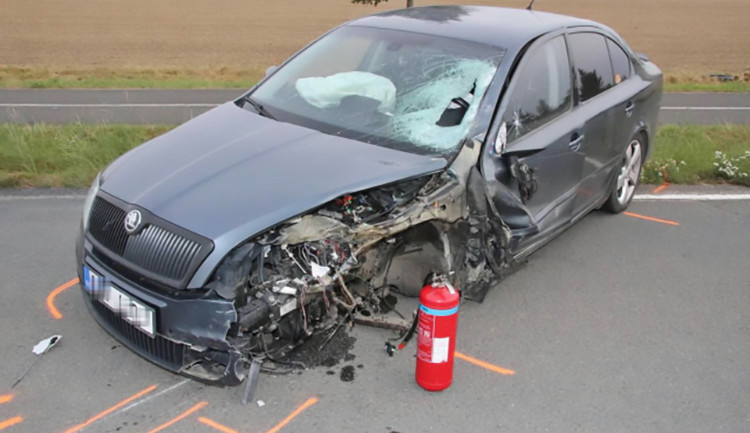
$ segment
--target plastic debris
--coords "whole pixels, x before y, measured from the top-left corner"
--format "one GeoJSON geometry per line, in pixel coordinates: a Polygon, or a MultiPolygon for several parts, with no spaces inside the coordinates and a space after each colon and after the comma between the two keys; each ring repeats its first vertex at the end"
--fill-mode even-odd
{"type": "Polygon", "coordinates": [[[61,335],[54,335],[50,337],[42,340],[33,347],[32,351],[35,356],[32,361],[29,365],[19,376],[16,380],[11,387],[11,389],[15,388],[22,380],[30,370],[33,366],[39,356],[47,352],[58,343],[61,338],[61,335]]]}
{"type": "Polygon", "coordinates": [[[257,400],[256,404],[260,407],[261,407],[265,406],[265,402],[261,400],[257,400]]]}

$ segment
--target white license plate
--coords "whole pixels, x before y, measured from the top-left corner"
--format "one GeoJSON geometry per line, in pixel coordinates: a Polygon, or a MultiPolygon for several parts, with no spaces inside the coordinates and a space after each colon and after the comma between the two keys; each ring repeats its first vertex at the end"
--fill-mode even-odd
{"type": "Polygon", "coordinates": [[[151,336],[154,336],[154,311],[150,308],[114,287],[110,283],[105,289],[101,301],[103,303],[113,311],[119,314],[123,319],[137,328],[151,336]]]}
{"type": "Polygon", "coordinates": [[[116,313],[124,320],[150,336],[154,337],[155,331],[155,314],[154,310],[120,290],[87,267],[84,268],[85,288],[96,298],[111,310],[116,313]]]}

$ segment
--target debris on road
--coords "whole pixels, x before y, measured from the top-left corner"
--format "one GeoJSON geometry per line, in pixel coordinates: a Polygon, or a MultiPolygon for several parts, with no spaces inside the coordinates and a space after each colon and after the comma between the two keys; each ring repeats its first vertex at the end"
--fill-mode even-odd
{"type": "Polygon", "coordinates": [[[11,389],[15,388],[22,380],[34,365],[39,356],[47,352],[58,343],[61,338],[61,335],[54,335],[50,337],[42,340],[33,347],[32,352],[34,353],[35,357],[29,365],[19,376],[16,380],[11,387],[11,389]]]}

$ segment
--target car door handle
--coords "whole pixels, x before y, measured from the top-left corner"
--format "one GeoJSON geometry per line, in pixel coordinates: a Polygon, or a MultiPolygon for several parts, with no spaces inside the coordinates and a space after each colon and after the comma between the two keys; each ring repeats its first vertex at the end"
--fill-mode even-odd
{"type": "Polygon", "coordinates": [[[635,106],[636,105],[632,102],[628,102],[625,108],[625,110],[626,116],[630,117],[633,113],[635,106]]]}
{"type": "Polygon", "coordinates": [[[573,151],[577,151],[580,147],[584,139],[585,135],[584,136],[583,134],[578,136],[570,141],[569,146],[573,151]]]}

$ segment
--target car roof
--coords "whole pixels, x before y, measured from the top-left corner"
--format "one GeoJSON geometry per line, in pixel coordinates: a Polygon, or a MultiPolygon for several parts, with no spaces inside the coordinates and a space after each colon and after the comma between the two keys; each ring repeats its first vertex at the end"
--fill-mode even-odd
{"type": "Polygon", "coordinates": [[[508,49],[519,49],[539,36],[560,28],[580,26],[593,26],[602,28],[602,26],[592,21],[563,15],[530,10],[485,6],[437,6],[417,7],[384,12],[351,21],[347,25],[372,27],[415,32],[481,43],[508,49]]]}

